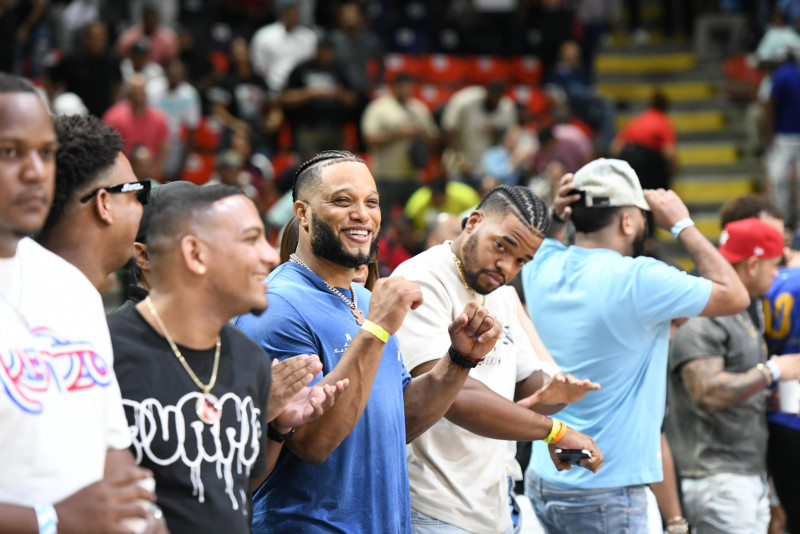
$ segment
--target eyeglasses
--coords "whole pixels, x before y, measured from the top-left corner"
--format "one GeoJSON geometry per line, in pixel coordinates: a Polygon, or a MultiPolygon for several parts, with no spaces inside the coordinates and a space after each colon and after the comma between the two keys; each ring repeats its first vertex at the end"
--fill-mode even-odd
{"type": "Polygon", "coordinates": [[[80,203],[86,203],[101,190],[105,190],[109,193],[115,194],[120,193],[124,193],[136,191],[136,198],[142,205],[146,205],[150,200],[151,181],[138,182],[133,182],[98,188],[92,191],[80,199],[80,203]]]}

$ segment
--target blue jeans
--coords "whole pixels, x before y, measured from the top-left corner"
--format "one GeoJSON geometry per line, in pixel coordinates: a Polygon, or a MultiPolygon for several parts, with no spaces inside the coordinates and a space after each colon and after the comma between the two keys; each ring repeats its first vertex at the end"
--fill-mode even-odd
{"type": "Polygon", "coordinates": [[[574,490],[544,481],[529,470],[526,474],[526,494],[530,499],[534,510],[542,525],[549,534],[648,534],[648,508],[645,486],[637,486],[584,490],[574,490]]]}
{"type": "MultiPolygon", "coordinates": [[[[469,532],[450,524],[439,520],[424,514],[412,508],[411,511],[412,534],[470,534],[469,532]]],[[[513,528],[501,534],[514,534],[513,528]]]]}

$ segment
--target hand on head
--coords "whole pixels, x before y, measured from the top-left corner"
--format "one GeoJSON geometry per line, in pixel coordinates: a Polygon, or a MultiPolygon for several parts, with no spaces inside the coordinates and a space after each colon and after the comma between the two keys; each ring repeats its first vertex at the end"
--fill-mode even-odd
{"type": "Polygon", "coordinates": [[[655,190],[644,190],[645,199],[650,207],[655,225],[668,231],[679,221],[689,217],[689,210],[675,192],[671,190],[657,189],[655,190]]]}
{"type": "Polygon", "coordinates": [[[554,206],[553,210],[556,216],[564,221],[568,220],[572,213],[572,208],[569,206],[580,199],[580,195],[571,192],[575,190],[573,183],[573,173],[567,173],[561,178],[554,201],[554,206]]]}

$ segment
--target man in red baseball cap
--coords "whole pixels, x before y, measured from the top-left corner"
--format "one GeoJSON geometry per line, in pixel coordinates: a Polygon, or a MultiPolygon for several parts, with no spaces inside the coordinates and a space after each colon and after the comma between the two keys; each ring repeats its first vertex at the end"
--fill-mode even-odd
{"type": "MultiPolygon", "coordinates": [[[[765,418],[766,404],[765,390],[780,380],[797,379],[800,375],[800,354],[768,357],[763,337],[763,313],[759,307],[753,315],[746,310],[731,316],[693,318],[676,330],[670,349],[669,364],[669,382],[672,416],[667,419],[667,435],[683,479],[684,513],[698,534],[714,532],[739,533],[767,532],[770,517],[766,480],[767,427],[765,418]]],[[[761,298],[769,290],[783,256],[784,247],[783,236],[776,228],[756,217],[727,223],[720,238],[719,252],[730,262],[752,298],[761,298]]]]}

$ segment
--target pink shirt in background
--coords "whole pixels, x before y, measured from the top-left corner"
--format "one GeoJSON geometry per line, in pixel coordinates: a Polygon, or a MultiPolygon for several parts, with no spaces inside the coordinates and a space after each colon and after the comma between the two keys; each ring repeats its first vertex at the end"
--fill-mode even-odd
{"type": "Polygon", "coordinates": [[[123,100],[110,107],[103,116],[103,121],[121,133],[124,143],[124,153],[129,157],[133,148],[142,145],[149,149],[154,159],[158,157],[161,146],[169,142],[169,131],[167,121],[163,113],[155,108],[148,106],[142,115],[136,116],[129,101],[123,100]]]}

